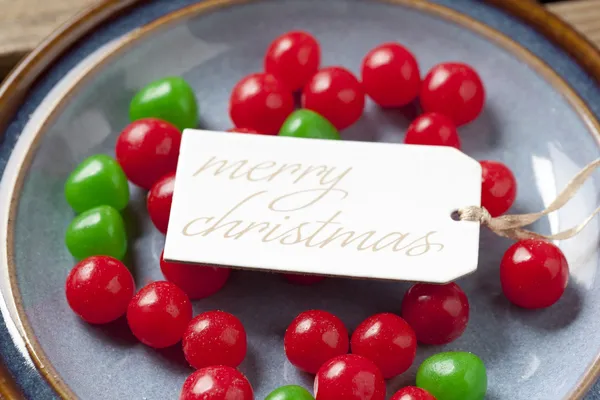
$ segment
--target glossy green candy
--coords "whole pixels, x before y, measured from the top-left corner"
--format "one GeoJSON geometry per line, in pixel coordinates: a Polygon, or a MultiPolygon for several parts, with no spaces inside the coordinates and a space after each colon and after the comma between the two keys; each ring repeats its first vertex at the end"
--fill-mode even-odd
{"type": "Polygon", "coordinates": [[[485,366],[481,359],[472,353],[462,352],[446,352],[439,353],[428,358],[421,364],[417,373],[416,382],[417,386],[429,392],[438,400],[483,400],[485,396],[487,388],[487,375],[485,366]]]}
{"type": "Polygon", "coordinates": [[[75,211],[79,213],[101,205],[109,205],[118,210],[122,210],[127,206],[129,199],[129,189],[126,175],[116,160],[104,154],[98,154],[87,158],[75,168],[67,180],[64,188],[66,200],[75,211]]]}
{"type": "Polygon", "coordinates": [[[177,77],[168,77],[152,82],[138,92],[132,100],[130,104],[129,114],[131,122],[144,118],[156,118],[169,122],[182,131],[186,128],[193,128],[197,127],[198,119],[198,108],[196,99],[193,90],[187,82],[181,78],[177,77]]]}
{"type": "Polygon", "coordinates": [[[127,240],[124,222],[120,214],[115,208],[104,205],[86,211],[76,216],[67,229],[65,239],[67,248],[76,259],[81,260],[90,256],[101,255],[107,255],[119,259],[123,259],[127,248],[127,240]]]}
{"type": "Polygon", "coordinates": [[[301,109],[295,111],[291,114],[287,118],[280,129],[279,134],[281,136],[288,136],[302,138],[325,139],[340,140],[340,135],[337,129],[325,118],[319,114],[307,109],[301,109]]]}
{"type": "Polygon", "coordinates": [[[314,398],[307,390],[300,386],[294,385],[290,385],[286,386],[283,386],[276,389],[267,396],[264,400],[314,400],[314,398]]]}

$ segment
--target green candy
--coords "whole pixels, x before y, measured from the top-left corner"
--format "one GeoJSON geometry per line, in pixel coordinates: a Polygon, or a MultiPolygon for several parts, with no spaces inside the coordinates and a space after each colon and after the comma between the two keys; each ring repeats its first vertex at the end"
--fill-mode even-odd
{"type": "Polygon", "coordinates": [[[281,127],[279,133],[280,136],[286,136],[302,138],[325,139],[340,140],[340,135],[338,131],[328,120],[317,113],[307,109],[299,109],[290,114],[281,127]]]}
{"type": "Polygon", "coordinates": [[[271,392],[264,400],[314,400],[314,397],[307,390],[300,386],[294,385],[289,385],[280,387],[271,392]]]}
{"type": "Polygon", "coordinates": [[[179,77],[168,77],[152,82],[143,88],[135,95],[130,104],[129,113],[131,122],[145,118],[156,118],[169,122],[182,131],[187,128],[196,128],[198,121],[198,111],[197,102],[193,90],[187,82],[179,77]]]}
{"type": "Polygon", "coordinates": [[[116,160],[106,155],[99,154],[91,156],[86,159],[76,167],[67,179],[64,190],[66,199],[75,212],[80,213],[95,207],[102,205],[109,205],[118,210],[122,210],[127,206],[129,199],[129,189],[126,175],[116,160]]]}
{"type": "Polygon", "coordinates": [[[120,214],[114,207],[103,205],[84,212],[75,217],[67,229],[65,237],[66,245],[69,251],[76,259],[81,260],[88,257],[98,255],[105,255],[120,259],[124,258],[127,248],[127,240],[124,222],[120,214]]]}
{"type": "Polygon", "coordinates": [[[432,356],[426,359],[421,365],[417,373],[416,382],[417,386],[429,392],[438,400],[483,400],[485,396],[487,388],[487,375],[485,366],[481,359],[472,353],[462,352],[444,352],[432,356]]]}

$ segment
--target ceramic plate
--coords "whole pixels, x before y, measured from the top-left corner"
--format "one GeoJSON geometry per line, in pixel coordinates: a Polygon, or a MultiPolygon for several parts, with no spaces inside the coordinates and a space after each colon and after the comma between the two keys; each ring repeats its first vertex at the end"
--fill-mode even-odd
{"type": "MultiPolygon", "coordinates": [[[[310,31],[321,41],[324,65],[340,64],[357,73],[365,52],[383,41],[399,41],[413,50],[424,72],[438,62],[453,60],[469,63],[479,71],[489,94],[484,112],[475,122],[460,129],[465,152],[477,159],[498,159],[514,169],[520,189],[512,212],[534,212],[544,208],[579,169],[599,156],[600,92],[594,81],[600,58],[586,42],[539,7],[523,0],[484,2],[464,0],[326,0],[281,0],[241,2],[229,0],[157,0],[150,2],[108,1],[87,13],[36,50],[9,79],[0,93],[3,140],[0,149],[0,169],[3,173],[0,191],[0,254],[3,325],[0,329],[0,347],[7,375],[2,391],[29,398],[140,399],[176,399],[186,376],[191,373],[178,346],[157,352],[135,341],[122,320],[102,327],[84,324],[70,311],[63,294],[64,279],[74,263],[63,243],[65,229],[73,215],[63,196],[63,185],[70,171],[86,156],[97,153],[113,154],[116,136],[128,121],[127,106],[135,91],[152,80],[168,75],[180,75],[191,83],[199,100],[202,128],[222,130],[232,127],[226,109],[230,90],[244,74],[261,70],[263,52],[274,37],[293,28],[310,31]],[[546,36],[536,31],[532,24],[543,26],[546,36]]],[[[502,295],[498,275],[499,261],[510,242],[483,231],[478,272],[459,282],[471,300],[471,318],[466,333],[454,343],[441,347],[420,347],[412,370],[388,382],[388,394],[414,381],[415,369],[426,356],[446,349],[476,352],[486,363],[489,374],[488,400],[577,399],[586,397],[598,373],[596,362],[600,349],[600,288],[597,281],[599,223],[594,222],[574,239],[559,243],[571,265],[571,281],[562,301],[547,310],[532,312],[512,307],[502,295]]],[[[311,287],[292,286],[274,274],[236,271],[222,292],[194,304],[194,312],[218,308],[234,313],[245,323],[249,338],[249,353],[240,368],[250,378],[258,400],[279,385],[296,383],[311,388],[312,378],[297,371],[284,358],[282,339],[286,327],[298,312],[312,308],[326,309],[340,316],[351,330],[366,317],[377,312],[397,312],[408,284],[329,279],[311,287]]],[[[145,193],[132,186],[132,199],[125,213],[130,235],[130,265],[139,286],[162,277],[157,263],[165,238],[154,229],[145,211],[145,193]]],[[[364,118],[342,134],[345,139],[401,142],[412,113],[383,112],[369,102],[364,118]]],[[[541,232],[553,232],[577,224],[597,207],[600,179],[597,174],[565,208],[532,227],[541,232]]],[[[587,398],[599,399],[597,387],[587,398]]]]}

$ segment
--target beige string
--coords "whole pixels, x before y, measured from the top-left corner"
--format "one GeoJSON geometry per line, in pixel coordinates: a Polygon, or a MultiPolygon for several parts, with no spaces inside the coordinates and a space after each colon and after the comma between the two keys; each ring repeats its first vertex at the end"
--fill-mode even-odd
{"type": "Polygon", "coordinates": [[[485,226],[498,235],[516,240],[533,238],[551,240],[562,240],[570,238],[578,234],[600,211],[600,206],[587,218],[583,222],[576,226],[552,235],[544,235],[524,229],[524,227],[533,223],[545,216],[563,207],[577,192],[600,165],[600,159],[597,159],[586,166],[575,176],[553,202],[543,211],[535,213],[516,215],[505,215],[493,218],[484,207],[474,206],[465,207],[458,210],[459,219],[465,221],[475,221],[485,226]]]}

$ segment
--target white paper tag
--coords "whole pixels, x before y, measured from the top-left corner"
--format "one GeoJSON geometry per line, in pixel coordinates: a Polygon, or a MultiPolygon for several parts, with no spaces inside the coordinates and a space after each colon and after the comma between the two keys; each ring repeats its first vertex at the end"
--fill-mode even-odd
{"type": "Polygon", "coordinates": [[[214,132],[188,129],[183,134],[164,258],[171,261],[219,265],[251,269],[378,279],[444,283],[472,272],[477,268],[479,240],[479,223],[453,221],[450,213],[462,207],[480,204],[481,168],[479,163],[453,148],[349,141],[337,141],[214,132]]]}

